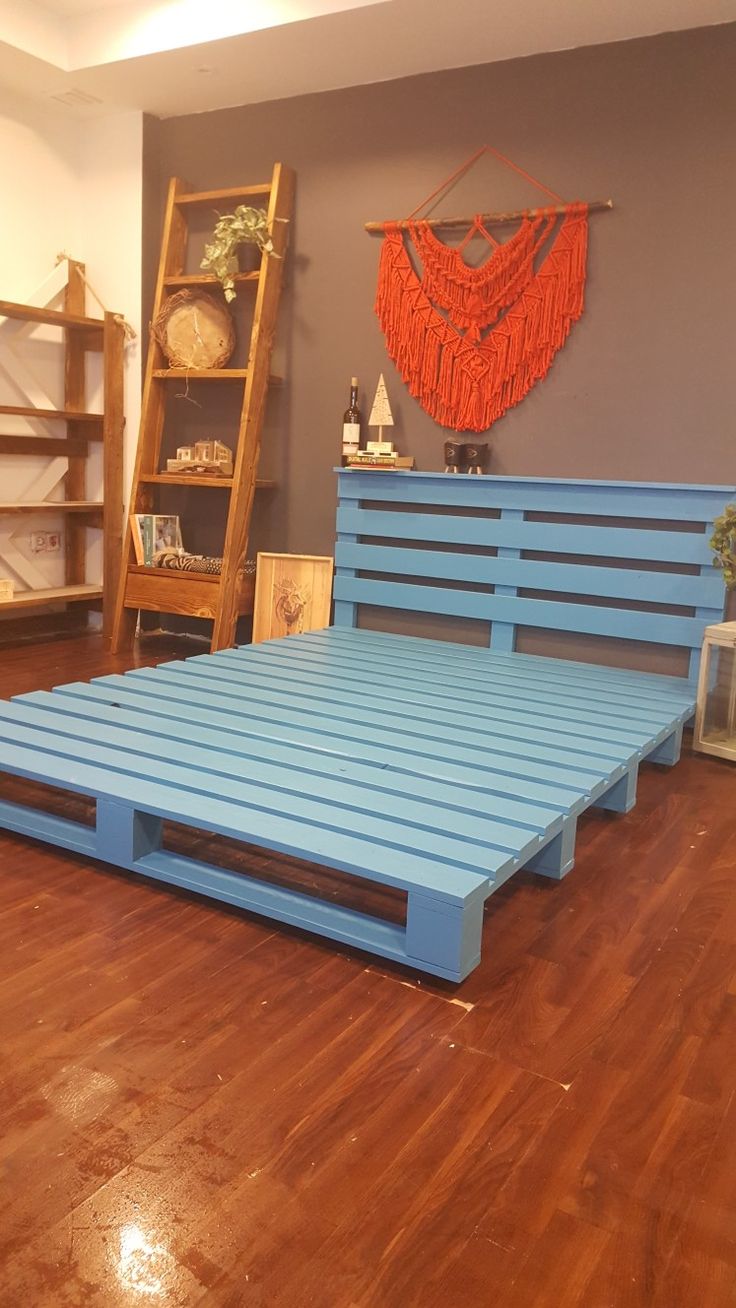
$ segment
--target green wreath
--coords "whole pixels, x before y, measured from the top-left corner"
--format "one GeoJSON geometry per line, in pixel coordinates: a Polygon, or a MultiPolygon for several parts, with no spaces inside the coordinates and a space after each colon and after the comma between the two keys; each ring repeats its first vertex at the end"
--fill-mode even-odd
{"type": "Polygon", "coordinates": [[[736,505],[732,504],[727,506],[723,514],[714,521],[714,532],[710,541],[710,545],[716,556],[715,565],[722,569],[725,583],[729,589],[736,588],[736,505]]]}

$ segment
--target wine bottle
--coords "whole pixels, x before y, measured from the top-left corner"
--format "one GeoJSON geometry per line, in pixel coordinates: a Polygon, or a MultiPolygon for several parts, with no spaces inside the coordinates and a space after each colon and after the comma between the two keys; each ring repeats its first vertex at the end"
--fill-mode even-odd
{"type": "Polygon", "coordinates": [[[350,403],[343,416],[342,454],[344,459],[358,452],[360,444],[360,429],[361,415],[357,405],[358,389],[358,381],[357,377],[351,377],[350,403]]]}

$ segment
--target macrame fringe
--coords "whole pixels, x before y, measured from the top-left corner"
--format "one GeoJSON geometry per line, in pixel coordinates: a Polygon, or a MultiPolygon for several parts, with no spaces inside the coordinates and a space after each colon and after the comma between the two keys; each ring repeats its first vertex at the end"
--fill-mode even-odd
{"type": "MultiPolygon", "coordinates": [[[[554,225],[554,214],[532,220],[525,219],[511,238],[497,247],[493,254],[479,267],[471,268],[464,261],[458,248],[440,242],[426,222],[413,223],[410,228],[411,238],[422,262],[423,270],[421,284],[428,298],[447,312],[449,320],[459,329],[467,331],[470,341],[480,341],[482,329],[495,322],[504,308],[512,304],[529,284],[534,274],[534,260],[554,225]]],[[[476,218],[473,229],[491,238],[480,220],[476,218]]]]}
{"type": "MultiPolygon", "coordinates": [[[[387,227],[380,260],[376,309],[391,356],[410,392],[439,424],[457,431],[484,432],[511,407],[519,403],[535,383],[545,377],[555,356],[583,311],[587,244],[587,206],[581,203],[569,205],[553,243],[537,271],[533,273],[533,253],[528,263],[532,272],[520,294],[516,293],[503,319],[480,342],[459,334],[433,305],[408,256],[399,227],[387,227]]],[[[537,250],[546,236],[539,239],[539,228],[535,228],[532,247],[537,250]]],[[[513,271],[516,254],[512,251],[505,262],[513,271]]],[[[530,253],[519,257],[518,275],[530,253]]],[[[434,269],[451,266],[437,258],[434,269]]],[[[526,231],[521,246],[530,238],[526,231]]],[[[499,285],[494,294],[504,294],[499,285]]]]}

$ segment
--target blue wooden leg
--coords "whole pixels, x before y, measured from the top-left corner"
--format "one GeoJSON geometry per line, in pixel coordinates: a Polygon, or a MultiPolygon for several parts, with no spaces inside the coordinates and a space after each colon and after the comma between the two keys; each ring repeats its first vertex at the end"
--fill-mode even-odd
{"type": "Polygon", "coordinates": [[[158,817],[133,809],[129,805],[106,799],[98,799],[97,807],[96,842],[95,855],[102,860],[123,867],[130,867],[142,858],[158,850],[161,845],[162,820],[158,817]]]}
{"type": "Polygon", "coordinates": [[[526,864],[525,869],[556,879],[562,879],[574,864],[574,852],[576,832],[576,819],[569,819],[558,834],[538,853],[526,864]]]}
{"type": "Polygon", "coordinates": [[[669,736],[646,757],[646,761],[657,763],[668,766],[674,766],[679,760],[681,751],[683,728],[681,723],[669,736]]]}
{"type": "Polygon", "coordinates": [[[596,799],[592,807],[620,813],[627,813],[633,808],[636,802],[636,796],[638,776],[638,767],[634,764],[628,770],[625,776],[621,778],[607,791],[596,799]]]}
{"type": "Polygon", "coordinates": [[[406,939],[407,963],[457,981],[464,979],[480,960],[485,892],[479,891],[461,903],[451,903],[415,892],[409,892],[407,906],[406,939]]]}

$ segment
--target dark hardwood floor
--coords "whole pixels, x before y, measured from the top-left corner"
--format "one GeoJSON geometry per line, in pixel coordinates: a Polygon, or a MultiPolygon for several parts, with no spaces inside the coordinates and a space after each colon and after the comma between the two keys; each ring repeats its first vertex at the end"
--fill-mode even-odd
{"type": "MultiPolygon", "coordinates": [[[[0,1305],[4,1308],[131,1308],[135,1305],[295,1308],[731,1308],[736,1304],[736,766],[687,753],[676,769],[642,767],[638,805],[628,817],[592,813],[581,822],[576,869],[561,883],[519,875],[488,902],[482,966],[459,988],[429,980],[287,929],[141,881],[31,841],[0,832],[0,1305]]],[[[97,637],[75,638],[0,652],[1,696],[127,667],[103,653],[97,637]]],[[[274,860],[253,849],[234,864],[339,895],[338,878],[274,860]]],[[[162,639],[146,645],[137,662],[156,662],[192,648],[162,639]]],[[[198,835],[197,848],[233,857],[223,844],[198,835]]],[[[0,786],[18,799],[25,782],[0,786]]]]}

